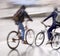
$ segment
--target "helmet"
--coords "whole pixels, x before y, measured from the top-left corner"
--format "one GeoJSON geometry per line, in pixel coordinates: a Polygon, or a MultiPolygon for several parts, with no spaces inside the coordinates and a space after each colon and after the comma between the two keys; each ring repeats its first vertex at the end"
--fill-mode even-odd
{"type": "Polygon", "coordinates": [[[23,6],[22,4],[21,9],[25,9],[26,8],[24,4],[23,6]]]}
{"type": "Polygon", "coordinates": [[[57,11],[59,10],[55,7],[54,10],[57,11]]]}

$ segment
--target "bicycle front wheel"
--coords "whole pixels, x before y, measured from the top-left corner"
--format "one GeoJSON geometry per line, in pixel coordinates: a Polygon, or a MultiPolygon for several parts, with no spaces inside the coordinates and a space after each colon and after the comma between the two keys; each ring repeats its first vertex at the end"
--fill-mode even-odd
{"type": "Polygon", "coordinates": [[[35,41],[35,45],[39,47],[39,46],[43,44],[45,37],[44,32],[39,32],[36,36],[35,41]]]}
{"type": "Polygon", "coordinates": [[[30,29],[26,32],[25,39],[28,43],[30,45],[32,45],[34,41],[35,37],[34,39],[35,36],[34,31],[31,29],[30,29]]]}
{"type": "Polygon", "coordinates": [[[9,48],[14,49],[18,47],[20,41],[18,35],[19,34],[15,31],[12,31],[8,34],[7,39],[7,43],[9,47],[9,48]]]}
{"type": "Polygon", "coordinates": [[[51,46],[52,46],[52,48],[56,50],[60,48],[60,33],[56,33],[54,36],[51,46]]]}

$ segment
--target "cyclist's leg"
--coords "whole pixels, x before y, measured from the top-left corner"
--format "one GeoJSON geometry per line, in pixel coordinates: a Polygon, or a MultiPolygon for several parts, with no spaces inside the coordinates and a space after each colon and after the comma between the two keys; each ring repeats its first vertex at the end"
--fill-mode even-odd
{"type": "Polygon", "coordinates": [[[48,32],[48,40],[50,40],[52,35],[51,32],[53,31],[49,31],[52,29],[50,27],[47,32],[48,32]]]}
{"type": "Polygon", "coordinates": [[[23,42],[24,40],[24,34],[25,32],[23,24],[20,22],[19,23],[19,28],[21,31],[21,35],[23,42]]]}
{"type": "Polygon", "coordinates": [[[53,32],[51,31],[57,27],[54,25],[53,25],[48,29],[47,33],[48,31],[48,40],[52,40],[53,39],[52,34],[51,32],[53,32]]]}

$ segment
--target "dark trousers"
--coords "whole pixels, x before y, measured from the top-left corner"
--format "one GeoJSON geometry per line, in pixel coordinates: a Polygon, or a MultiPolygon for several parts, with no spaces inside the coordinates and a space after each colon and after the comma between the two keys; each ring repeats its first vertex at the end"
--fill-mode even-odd
{"type": "Polygon", "coordinates": [[[57,24],[52,24],[52,26],[48,29],[47,34],[48,32],[48,39],[51,40],[53,39],[52,33],[51,33],[53,29],[56,29],[58,25],[60,28],[60,24],[56,23],[57,24]]]}

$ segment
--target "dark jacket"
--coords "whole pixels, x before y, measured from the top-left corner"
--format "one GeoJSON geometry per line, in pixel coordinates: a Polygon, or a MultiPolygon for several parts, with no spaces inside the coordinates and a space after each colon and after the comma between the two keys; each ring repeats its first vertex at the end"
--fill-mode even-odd
{"type": "Polygon", "coordinates": [[[25,17],[29,19],[31,22],[32,20],[28,14],[25,10],[26,9],[20,9],[14,14],[13,19],[15,22],[21,22],[22,23],[23,22],[25,17]]]}
{"type": "Polygon", "coordinates": [[[45,21],[51,17],[52,17],[53,23],[54,25],[56,22],[56,18],[58,15],[59,14],[55,11],[54,11],[43,21],[45,21]]]}
{"type": "Polygon", "coordinates": [[[32,21],[32,20],[28,14],[24,9],[22,12],[21,10],[18,16],[18,21],[23,22],[24,22],[24,19],[27,18],[31,21],[32,21]]]}

